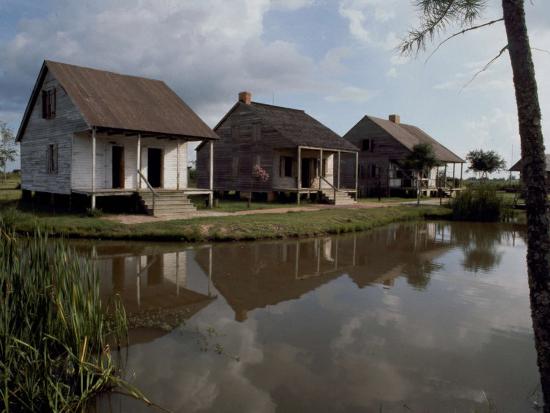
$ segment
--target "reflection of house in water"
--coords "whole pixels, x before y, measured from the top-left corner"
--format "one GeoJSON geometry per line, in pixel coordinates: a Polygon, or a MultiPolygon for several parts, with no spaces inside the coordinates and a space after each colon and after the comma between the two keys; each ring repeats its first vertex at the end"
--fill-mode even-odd
{"type": "MultiPolygon", "coordinates": [[[[212,248],[212,280],[215,287],[224,297],[235,312],[236,320],[246,320],[248,311],[289,300],[295,299],[337,277],[341,273],[337,270],[345,265],[352,265],[352,251],[345,251],[338,249],[338,239],[324,238],[326,239],[312,239],[278,242],[260,242],[252,244],[223,244],[212,248]],[[341,252],[336,256],[335,251],[341,252]]],[[[196,260],[206,273],[208,266],[208,251],[203,250],[196,253],[196,260]]]]}
{"type": "Polygon", "coordinates": [[[426,278],[434,268],[432,260],[448,248],[450,240],[443,230],[444,226],[434,223],[422,223],[412,227],[392,226],[382,230],[338,237],[246,244],[229,244],[219,245],[214,248],[197,251],[196,260],[206,273],[211,262],[212,282],[235,312],[235,318],[240,321],[246,320],[248,311],[298,298],[345,273],[347,273],[360,288],[373,283],[391,284],[397,276],[406,275],[410,283],[419,288],[426,284],[426,278]]]}
{"type": "MultiPolygon", "coordinates": [[[[134,328],[143,327],[170,330],[176,327],[208,305],[215,297],[211,295],[209,282],[205,291],[197,291],[188,287],[188,271],[187,267],[188,251],[174,251],[177,247],[172,248],[168,253],[165,248],[160,250],[144,245],[132,245],[117,243],[103,243],[92,246],[91,253],[95,260],[101,281],[100,285],[102,300],[108,300],[116,294],[120,295],[129,319],[130,326],[134,328]]],[[[89,247],[82,248],[77,245],[77,249],[90,251],[89,247]]]]}
{"type": "Polygon", "coordinates": [[[363,236],[357,237],[356,254],[356,265],[347,272],[359,288],[374,284],[392,285],[397,277],[405,276],[409,284],[417,288],[425,287],[432,273],[438,267],[433,261],[451,247],[451,237],[449,224],[437,223],[419,223],[412,226],[397,225],[388,227],[384,230],[374,231],[363,236]]]}

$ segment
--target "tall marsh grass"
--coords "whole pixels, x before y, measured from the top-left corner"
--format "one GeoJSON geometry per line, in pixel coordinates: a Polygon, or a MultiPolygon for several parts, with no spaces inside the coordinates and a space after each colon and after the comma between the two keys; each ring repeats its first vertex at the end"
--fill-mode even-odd
{"type": "Polygon", "coordinates": [[[109,312],[100,298],[98,277],[91,263],[80,258],[60,240],[51,240],[39,231],[31,237],[19,237],[0,225],[0,394],[3,411],[10,412],[33,411],[76,412],[85,410],[98,393],[115,388],[134,397],[146,400],[142,394],[122,379],[121,364],[116,362],[111,353],[111,346],[119,347],[127,336],[126,317],[122,305],[115,303],[109,312]]]}
{"type": "Polygon", "coordinates": [[[458,193],[455,198],[451,201],[451,206],[453,214],[453,219],[458,220],[493,222],[499,221],[503,219],[505,214],[506,206],[503,200],[498,194],[496,190],[493,186],[484,185],[470,186],[465,190],[458,193]]]}

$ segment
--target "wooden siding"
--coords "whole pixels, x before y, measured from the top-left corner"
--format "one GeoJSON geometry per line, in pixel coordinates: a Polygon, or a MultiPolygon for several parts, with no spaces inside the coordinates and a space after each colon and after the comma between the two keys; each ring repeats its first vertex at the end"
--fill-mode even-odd
{"type": "MultiPolygon", "coordinates": [[[[403,160],[411,153],[407,148],[397,141],[389,134],[369,119],[366,116],[343,137],[360,149],[359,156],[359,171],[358,188],[362,194],[368,194],[380,184],[382,188],[387,188],[389,184],[389,179],[388,172],[390,164],[390,160],[403,160]],[[362,144],[364,139],[371,139],[374,145],[372,151],[363,150],[362,144]],[[371,177],[369,173],[369,169],[373,165],[378,166],[380,175],[379,177],[371,177]]],[[[342,161],[343,174],[342,179],[342,186],[351,187],[354,185],[353,176],[355,168],[355,159],[350,159],[350,157],[345,157],[342,161]]]]}
{"type": "MultiPolygon", "coordinates": [[[[265,192],[280,188],[296,189],[297,165],[297,149],[279,149],[288,147],[289,143],[278,131],[260,117],[249,107],[245,104],[239,104],[237,108],[219,124],[215,131],[221,140],[214,142],[214,190],[222,191],[265,192]],[[291,156],[293,160],[293,177],[280,176],[280,156],[291,156]],[[259,182],[252,174],[253,167],[258,161],[259,156],[260,166],[268,172],[270,179],[266,182],[259,182]],[[237,165],[237,171],[233,170],[237,165]]],[[[209,145],[202,145],[197,151],[197,166],[198,186],[207,188],[209,173],[209,145]]],[[[334,183],[334,153],[326,150],[324,158],[328,158],[327,180],[334,183]]],[[[302,150],[302,157],[319,158],[319,151],[302,150]]]]}
{"type": "MultiPolygon", "coordinates": [[[[112,188],[112,146],[124,146],[124,187],[130,189],[136,188],[137,170],[137,136],[107,135],[98,134],[96,138],[96,189],[105,189],[112,188]]],[[[177,163],[178,157],[176,140],[171,140],[151,138],[141,138],[141,170],[144,176],[147,176],[147,158],[148,148],[158,148],[163,150],[163,187],[167,189],[177,189],[177,163]]],[[[75,134],[73,142],[72,163],[73,163],[72,184],[72,189],[91,189],[91,181],[92,161],[91,157],[92,141],[90,132],[81,134],[75,134]]],[[[179,167],[180,177],[180,188],[187,188],[187,143],[182,141],[180,145],[179,167]]],[[[146,183],[142,181],[141,188],[146,189],[146,183]]]]}
{"type": "MultiPolygon", "coordinates": [[[[282,146],[288,146],[288,142],[277,131],[267,124],[249,108],[245,104],[241,104],[214,130],[221,139],[214,143],[214,190],[227,191],[231,190],[260,192],[272,190],[274,174],[279,172],[274,167],[274,158],[273,149],[282,146]],[[268,172],[270,179],[266,182],[260,182],[252,176],[253,167],[257,162],[259,156],[260,166],[268,172]],[[234,158],[238,158],[238,174],[233,174],[234,158]]],[[[202,145],[197,152],[197,163],[198,187],[208,187],[208,173],[209,145],[202,145]]]]}
{"type": "Polygon", "coordinates": [[[49,72],[45,77],[41,90],[45,90],[56,87],[56,115],[54,119],[42,119],[42,99],[37,99],[31,112],[25,132],[20,141],[22,188],[28,190],[64,194],[69,194],[71,190],[71,176],[72,140],[73,132],[87,129],[88,127],[78,110],[64,90],[49,72]],[[57,144],[58,158],[58,170],[56,174],[48,174],[47,169],[47,149],[50,144],[57,144]]]}

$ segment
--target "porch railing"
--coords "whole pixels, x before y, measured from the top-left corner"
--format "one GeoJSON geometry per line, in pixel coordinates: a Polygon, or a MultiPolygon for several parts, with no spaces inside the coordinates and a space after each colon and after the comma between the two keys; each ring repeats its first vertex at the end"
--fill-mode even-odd
{"type": "MultiPolygon", "coordinates": [[[[329,185],[329,186],[333,191],[333,195],[335,203],[336,201],[336,194],[337,190],[335,186],[331,183],[324,177],[320,177],[321,180],[325,182],[325,183],[329,185]]],[[[322,192],[322,186],[320,183],[320,189],[322,192]]]]}
{"type": "Polygon", "coordinates": [[[154,215],[155,208],[155,204],[156,198],[158,195],[158,194],[151,185],[147,179],[140,170],[136,170],[139,175],[144,181],[145,182],[148,189],[152,194],[152,201],[153,213],[154,215]]]}

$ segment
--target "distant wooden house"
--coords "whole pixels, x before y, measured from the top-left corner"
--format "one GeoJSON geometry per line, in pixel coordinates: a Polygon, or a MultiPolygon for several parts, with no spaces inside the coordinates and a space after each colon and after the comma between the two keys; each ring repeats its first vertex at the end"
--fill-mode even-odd
{"type": "MultiPolygon", "coordinates": [[[[399,115],[390,115],[388,120],[378,118],[371,116],[365,116],[352,128],[344,135],[344,139],[360,148],[359,159],[359,182],[358,186],[361,194],[366,195],[400,195],[408,192],[415,193],[417,186],[416,175],[407,169],[405,161],[416,144],[430,144],[441,166],[436,167],[422,176],[421,189],[425,195],[435,194],[442,190],[448,194],[461,186],[464,160],[455,154],[419,128],[415,126],[401,123],[399,115]],[[460,171],[455,167],[460,164],[460,171]]],[[[354,170],[354,165],[346,165],[345,179],[349,182],[354,170]]]]}
{"type": "MultiPolygon", "coordinates": [[[[214,189],[221,192],[236,191],[245,196],[262,193],[266,194],[269,200],[280,194],[295,194],[299,203],[301,196],[314,194],[317,198],[331,203],[343,204],[355,202],[351,195],[356,194],[356,182],[352,180],[348,186],[342,185],[340,178],[341,161],[345,158],[351,158],[352,163],[357,161],[358,149],[302,110],[252,102],[250,93],[243,92],[239,94],[239,100],[223,118],[214,129],[220,138],[214,146],[214,189]]],[[[211,147],[201,144],[197,149],[198,186],[206,185],[208,178],[208,159],[212,156],[211,147]]]]}
{"type": "Polygon", "coordinates": [[[25,198],[32,194],[48,194],[51,199],[59,198],[88,197],[92,208],[96,208],[96,197],[133,196],[147,212],[157,215],[169,214],[173,215],[193,209],[186,195],[198,193],[213,195],[208,179],[202,189],[188,188],[187,169],[187,143],[193,141],[213,142],[217,136],[164,82],[50,61],[44,61],[16,137],[20,144],[22,185],[25,198]]]}
{"type": "MultiPolygon", "coordinates": [[[[545,156],[546,178],[546,184],[547,190],[550,190],[550,154],[546,154],[545,156]]],[[[513,165],[509,170],[509,171],[516,172],[520,172],[521,174],[522,166],[522,159],[521,159],[513,165]]]]}

